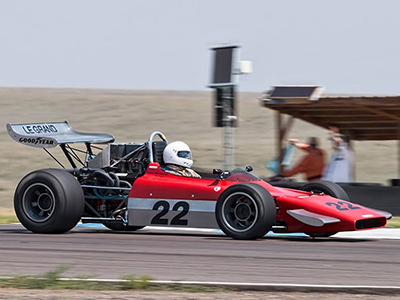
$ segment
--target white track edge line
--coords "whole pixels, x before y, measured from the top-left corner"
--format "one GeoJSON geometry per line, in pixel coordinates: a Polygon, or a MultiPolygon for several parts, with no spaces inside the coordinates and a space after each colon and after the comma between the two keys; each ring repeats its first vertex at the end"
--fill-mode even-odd
{"type": "MultiPolygon", "coordinates": [[[[160,284],[174,284],[189,285],[212,286],[246,288],[273,288],[312,289],[327,290],[340,289],[343,293],[346,290],[362,290],[369,291],[373,290],[380,291],[388,290],[395,291],[400,291],[400,286],[380,286],[348,285],[342,285],[338,284],[336,285],[314,284],[298,284],[276,283],[259,283],[237,282],[199,281],[191,281],[169,280],[148,280],[147,283],[160,284]]],[[[59,278],[60,281],[74,281],[97,282],[119,283],[130,282],[130,280],[122,279],[107,279],[85,278],[59,278]]],[[[0,279],[9,279],[14,278],[13,276],[0,276],[0,279]]],[[[141,280],[135,280],[133,281],[141,282],[141,280]]]]}

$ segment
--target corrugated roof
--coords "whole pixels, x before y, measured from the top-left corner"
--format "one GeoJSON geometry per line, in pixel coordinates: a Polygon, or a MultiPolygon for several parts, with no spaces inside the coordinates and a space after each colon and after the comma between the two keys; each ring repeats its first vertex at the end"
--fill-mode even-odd
{"type": "Polygon", "coordinates": [[[400,136],[399,132],[400,128],[400,96],[372,96],[324,95],[316,101],[312,101],[304,99],[286,99],[282,100],[265,98],[261,99],[261,106],[266,107],[308,122],[327,129],[330,124],[336,124],[342,132],[348,135],[354,140],[399,140],[400,136]]]}

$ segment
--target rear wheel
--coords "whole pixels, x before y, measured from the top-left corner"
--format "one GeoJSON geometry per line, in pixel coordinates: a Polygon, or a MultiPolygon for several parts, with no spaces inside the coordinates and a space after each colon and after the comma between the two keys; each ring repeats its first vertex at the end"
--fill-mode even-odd
{"type": "Polygon", "coordinates": [[[14,208],[17,216],[22,225],[29,230],[36,233],[62,233],[70,230],[78,223],[83,213],[84,207],[84,197],[82,189],[75,177],[66,171],[58,169],[45,169],[32,172],[24,177],[20,182],[17,187],[14,198],[14,208]]]}
{"type": "Polygon", "coordinates": [[[256,239],[261,238],[269,231],[276,220],[276,205],[270,193],[264,188],[256,184],[250,183],[244,183],[232,186],[223,192],[218,200],[216,208],[216,218],[219,226],[226,235],[236,239],[256,239]]]}

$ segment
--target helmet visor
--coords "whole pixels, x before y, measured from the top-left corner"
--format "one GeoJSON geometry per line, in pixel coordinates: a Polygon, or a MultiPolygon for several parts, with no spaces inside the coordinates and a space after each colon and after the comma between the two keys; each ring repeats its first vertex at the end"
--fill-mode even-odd
{"type": "Polygon", "coordinates": [[[192,159],[192,156],[190,151],[178,151],[177,156],[181,158],[192,159]]]}

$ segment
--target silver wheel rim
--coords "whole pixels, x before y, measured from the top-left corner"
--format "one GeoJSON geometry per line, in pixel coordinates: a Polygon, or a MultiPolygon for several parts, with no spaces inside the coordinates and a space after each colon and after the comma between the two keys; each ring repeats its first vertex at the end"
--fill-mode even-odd
{"type": "Polygon", "coordinates": [[[25,191],[22,198],[22,207],[23,211],[28,218],[33,221],[41,223],[46,221],[53,215],[55,208],[55,198],[52,190],[46,185],[42,183],[36,183],[29,186],[25,191]]]}
{"type": "Polygon", "coordinates": [[[222,206],[222,215],[223,221],[227,227],[231,230],[235,232],[245,232],[251,229],[255,224],[258,218],[258,209],[256,201],[252,197],[246,193],[242,192],[237,192],[228,196],[225,200],[222,206]]]}

